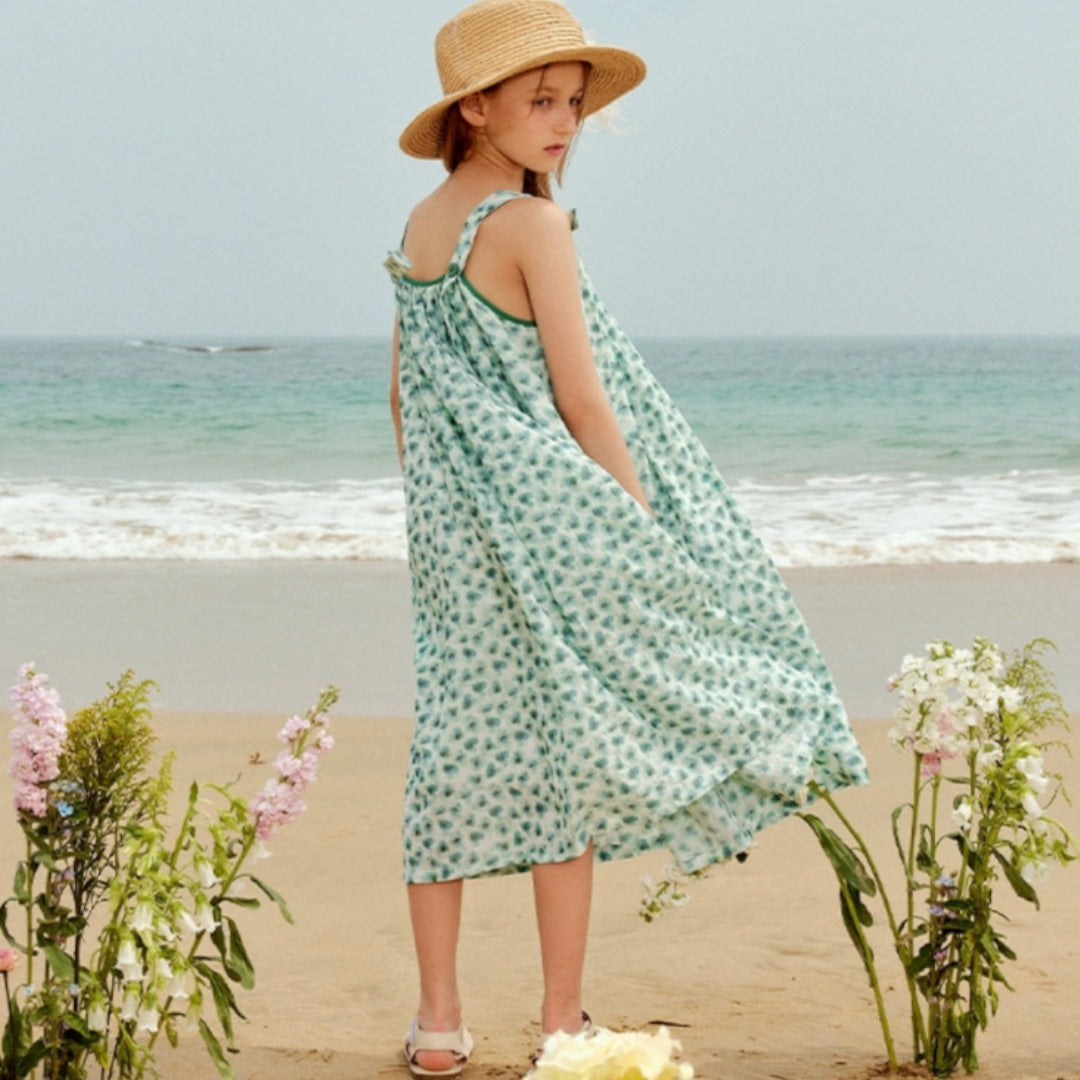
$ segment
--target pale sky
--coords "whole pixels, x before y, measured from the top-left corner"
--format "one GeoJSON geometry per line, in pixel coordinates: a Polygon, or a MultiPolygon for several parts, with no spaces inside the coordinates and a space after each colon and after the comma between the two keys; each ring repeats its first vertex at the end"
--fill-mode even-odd
{"type": "MultiPolygon", "coordinates": [[[[638,50],[649,64],[649,78],[621,103],[621,133],[586,132],[559,199],[580,212],[579,243],[599,292],[632,334],[1078,334],[1080,328],[1080,3],[1074,0],[577,0],[569,4],[594,40],[638,50]]],[[[412,115],[441,97],[433,62],[433,34],[463,4],[442,0],[0,0],[0,336],[26,334],[193,337],[388,334],[393,302],[382,264],[414,202],[442,179],[441,165],[408,159],[395,142],[412,115]]]]}

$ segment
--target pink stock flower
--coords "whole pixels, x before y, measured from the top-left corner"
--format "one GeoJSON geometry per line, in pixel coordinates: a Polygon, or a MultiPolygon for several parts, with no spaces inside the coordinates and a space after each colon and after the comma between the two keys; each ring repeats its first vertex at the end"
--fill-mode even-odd
{"type": "Polygon", "coordinates": [[[294,715],[285,724],[279,733],[278,737],[281,742],[288,744],[294,743],[301,735],[311,727],[311,721],[307,718],[294,715]]]}
{"type": "Polygon", "coordinates": [[[288,747],[277,755],[274,763],[278,776],[267,781],[262,790],[256,797],[252,806],[256,838],[261,841],[269,839],[281,826],[291,823],[305,810],[303,795],[308,786],[316,780],[318,761],[322,754],[333,747],[333,740],[326,730],[330,719],[325,713],[315,712],[304,718],[295,716],[286,721],[278,737],[288,747]]]}
{"type": "Polygon", "coordinates": [[[18,682],[10,689],[15,727],[11,733],[12,751],[9,773],[15,781],[14,805],[17,811],[44,818],[48,808],[47,785],[59,775],[59,759],[67,733],[67,716],[61,707],[58,693],[48,686],[48,677],[35,671],[33,663],[26,663],[18,669],[18,682]]]}
{"type": "Polygon", "coordinates": [[[18,965],[19,955],[16,950],[9,948],[0,949],[0,972],[6,973],[14,971],[18,965]]]}
{"type": "Polygon", "coordinates": [[[931,752],[923,755],[921,761],[920,769],[921,775],[924,779],[939,775],[942,765],[942,758],[940,754],[935,752],[931,752]]]}
{"type": "Polygon", "coordinates": [[[254,810],[256,838],[264,841],[270,838],[280,826],[291,824],[306,808],[301,796],[302,787],[281,778],[268,780],[255,801],[254,810]]]}

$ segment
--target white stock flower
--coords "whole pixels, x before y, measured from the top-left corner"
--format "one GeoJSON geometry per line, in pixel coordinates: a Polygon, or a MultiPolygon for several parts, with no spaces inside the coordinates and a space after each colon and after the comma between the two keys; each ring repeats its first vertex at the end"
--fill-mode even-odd
{"type": "Polygon", "coordinates": [[[1021,802],[1026,814],[1029,819],[1038,819],[1043,815],[1044,811],[1037,798],[1033,792],[1029,791],[1022,796],[1021,802]]]}
{"type": "Polygon", "coordinates": [[[965,798],[959,801],[951,812],[951,819],[962,832],[967,831],[970,827],[972,815],[972,807],[970,802],[965,798]]]}
{"type": "Polygon", "coordinates": [[[137,994],[130,990],[125,996],[119,1015],[120,1021],[131,1021],[136,1019],[138,1012],[139,998],[137,994]]]}
{"type": "Polygon", "coordinates": [[[1001,691],[1002,706],[1006,712],[1013,713],[1018,711],[1023,701],[1023,697],[1019,688],[1012,686],[1006,686],[1001,691]]]}
{"type": "Polygon", "coordinates": [[[1020,873],[1023,880],[1033,887],[1045,883],[1051,875],[1051,867],[1047,861],[1032,860],[1021,864],[1020,873]]]}
{"type": "Polygon", "coordinates": [[[1044,775],[1044,766],[1042,757],[1036,754],[1023,757],[1017,761],[1017,769],[1021,772],[1032,791],[1037,795],[1044,795],[1051,781],[1044,775]]]}

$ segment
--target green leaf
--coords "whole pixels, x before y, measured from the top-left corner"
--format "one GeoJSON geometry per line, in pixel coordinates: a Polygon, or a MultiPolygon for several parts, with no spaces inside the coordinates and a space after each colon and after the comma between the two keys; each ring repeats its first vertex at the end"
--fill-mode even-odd
{"type": "Polygon", "coordinates": [[[294,920],[282,895],[263,881],[251,874],[249,879],[270,899],[276,903],[282,915],[288,923],[292,924],[294,920]]]}
{"type": "Polygon", "coordinates": [[[18,1059],[16,1067],[16,1076],[21,1078],[30,1075],[47,1054],[47,1049],[43,1039],[39,1039],[31,1045],[26,1053],[18,1059]]]}
{"type": "Polygon", "coordinates": [[[76,1032],[85,1041],[93,1041],[100,1037],[98,1033],[92,1032],[87,1025],[83,1017],[73,1011],[69,1010],[64,1013],[63,1021],[66,1027],[71,1030],[76,1032]]]}
{"type": "Polygon", "coordinates": [[[199,1019],[199,1029],[210,1056],[218,1070],[220,1076],[226,1080],[236,1080],[233,1071],[225,1056],[224,1052],[218,1039],[204,1020],[199,1019]]]}
{"type": "Polygon", "coordinates": [[[913,977],[933,967],[934,961],[934,947],[927,943],[919,951],[916,955],[909,960],[905,967],[906,972],[909,976],[913,977]]]}
{"type": "Polygon", "coordinates": [[[43,847],[37,851],[37,860],[47,869],[56,873],[61,873],[62,869],[51,852],[47,849],[43,847]]]}
{"type": "Polygon", "coordinates": [[[204,961],[199,961],[194,966],[198,973],[204,977],[209,984],[214,998],[216,1010],[223,1029],[230,1043],[233,1037],[232,1014],[234,1013],[242,1019],[247,1019],[237,1006],[235,996],[227,981],[204,961]]]}
{"type": "Polygon", "coordinates": [[[56,944],[50,943],[42,946],[42,951],[53,970],[58,980],[65,983],[71,983],[74,978],[74,966],[72,961],[56,944]]]}
{"type": "MultiPolygon", "coordinates": [[[[219,918],[216,925],[209,935],[211,941],[223,959],[226,957],[226,946],[224,933],[224,929],[219,918]]],[[[220,915],[219,908],[217,914],[220,915]]]]}
{"type": "Polygon", "coordinates": [[[995,941],[1001,956],[1009,960],[1015,960],[1017,957],[1016,953],[1006,944],[1004,938],[995,935],[995,941]]]}
{"type": "Polygon", "coordinates": [[[0,906],[0,932],[9,943],[14,946],[21,952],[25,952],[22,946],[12,934],[8,928],[7,921],[7,908],[10,900],[5,900],[0,906]]]}
{"type": "Polygon", "coordinates": [[[227,919],[229,938],[229,958],[231,966],[238,974],[241,985],[246,989],[253,989],[255,982],[255,976],[254,969],[244,945],[239,929],[233,919],[227,919]]]}
{"type": "Polygon", "coordinates": [[[3,1035],[0,1041],[0,1065],[3,1061],[16,1059],[29,1034],[23,1016],[16,999],[12,998],[9,1005],[9,1020],[3,1031],[3,1035]]]}
{"type": "Polygon", "coordinates": [[[222,904],[227,903],[245,908],[254,909],[261,907],[261,903],[257,898],[251,897],[236,897],[224,896],[220,898],[222,904]]]}
{"type": "Polygon", "coordinates": [[[932,833],[928,825],[924,824],[919,829],[919,844],[916,856],[916,865],[918,869],[928,873],[933,873],[936,869],[936,854],[932,842],[932,833]]]}
{"type": "Polygon", "coordinates": [[[1011,887],[1018,897],[1035,905],[1038,910],[1040,905],[1036,891],[1022,876],[1012,861],[1006,858],[1004,854],[995,848],[993,854],[1000,864],[1011,887]]]}
{"type": "Polygon", "coordinates": [[[802,818],[812,829],[838,877],[856,890],[871,896],[876,895],[876,885],[854,850],[816,816],[811,814],[800,814],[802,818]]]}
{"type": "MultiPolygon", "coordinates": [[[[235,964],[225,934],[226,923],[230,921],[222,917],[220,922],[210,936],[212,942],[218,951],[222,966],[226,974],[232,981],[244,984],[244,971],[235,964]]],[[[218,907],[218,915],[222,915],[218,907]]]]}
{"type": "Polygon", "coordinates": [[[30,895],[29,876],[25,860],[20,860],[17,864],[14,880],[13,890],[15,898],[19,903],[24,904],[28,903],[30,899],[30,895]]]}
{"type": "Polygon", "coordinates": [[[911,803],[904,803],[899,805],[892,811],[891,818],[892,832],[895,844],[902,867],[907,865],[907,860],[902,841],[899,832],[899,820],[901,815],[905,810],[913,808],[911,803]]]}
{"type": "Polygon", "coordinates": [[[872,986],[873,982],[872,974],[874,970],[874,953],[860,927],[872,924],[872,915],[862,902],[861,897],[857,890],[842,885],[840,892],[840,903],[843,922],[846,930],[862,960],[872,986]]]}

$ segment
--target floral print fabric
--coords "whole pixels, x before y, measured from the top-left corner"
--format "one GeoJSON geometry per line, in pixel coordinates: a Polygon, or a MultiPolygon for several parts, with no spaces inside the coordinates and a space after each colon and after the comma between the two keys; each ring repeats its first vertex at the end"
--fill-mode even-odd
{"type": "Polygon", "coordinates": [[[520,193],[496,192],[472,211],[444,277],[430,282],[413,281],[400,251],[386,261],[396,287],[409,556],[412,578],[417,699],[404,813],[404,869],[407,882],[431,882],[514,871],[578,856],[592,840],[598,859],[621,858],[666,845],[689,871],[746,851],[757,831],[804,805],[809,778],[828,789],[866,781],[865,764],[827,670],[786,587],[699,441],[581,273],[582,298],[596,363],[655,515],[651,518],[615,480],[580,449],[556,410],[536,327],[498,311],[474,290],[463,274],[476,231],[486,216],[520,193]]]}

